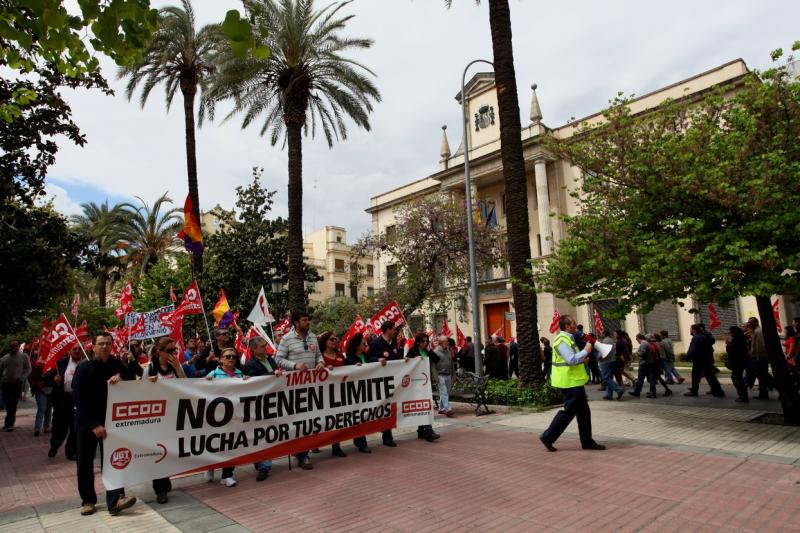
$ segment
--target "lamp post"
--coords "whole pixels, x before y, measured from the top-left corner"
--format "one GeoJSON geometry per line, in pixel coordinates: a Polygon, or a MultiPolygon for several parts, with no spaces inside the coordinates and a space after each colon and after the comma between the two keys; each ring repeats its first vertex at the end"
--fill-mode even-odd
{"type": "Polygon", "coordinates": [[[484,63],[490,65],[493,69],[493,63],[487,60],[477,59],[468,63],[463,72],[461,83],[461,98],[464,154],[465,191],[466,189],[468,245],[470,269],[470,281],[473,329],[473,339],[475,351],[475,368],[477,376],[482,376],[481,337],[480,314],[478,305],[477,276],[472,211],[472,197],[469,158],[468,118],[466,105],[465,84],[465,78],[468,70],[474,63],[484,63]]]}

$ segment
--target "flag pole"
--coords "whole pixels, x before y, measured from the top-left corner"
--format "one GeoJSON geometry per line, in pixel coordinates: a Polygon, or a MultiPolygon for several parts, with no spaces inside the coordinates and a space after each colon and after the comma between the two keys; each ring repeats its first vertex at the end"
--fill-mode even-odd
{"type": "Polygon", "coordinates": [[[77,340],[82,352],[87,360],[90,360],[84,348],[82,343],[78,337],[73,327],[69,322],[70,321],[66,320],[67,324],[69,327],[73,335],[76,339],[77,340]]]}
{"type": "MultiPolygon", "coordinates": [[[[209,324],[204,307],[204,302],[203,304],[202,296],[199,292],[199,283],[198,286],[198,293],[201,305],[202,313],[205,323],[207,331],[209,344],[213,347],[209,324]]],[[[196,278],[193,278],[193,281],[197,282],[196,278]]]]}

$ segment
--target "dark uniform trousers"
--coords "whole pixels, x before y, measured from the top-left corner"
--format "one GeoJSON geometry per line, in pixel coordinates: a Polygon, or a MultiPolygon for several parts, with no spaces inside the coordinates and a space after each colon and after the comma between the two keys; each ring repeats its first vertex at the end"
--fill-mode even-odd
{"type": "Polygon", "coordinates": [[[577,417],[580,440],[583,447],[591,446],[594,442],[592,437],[591,418],[590,410],[584,386],[561,389],[564,400],[564,408],[557,413],[547,430],[542,434],[542,438],[550,443],[554,443],[561,435],[575,417],[577,417]]]}
{"type": "MultiPolygon", "coordinates": [[[[94,462],[98,447],[99,446],[102,458],[103,446],[102,439],[98,439],[90,428],[85,426],[77,425],[76,427],[78,456],[77,457],[77,467],[78,489],[83,505],[88,503],[97,504],[97,499],[94,486],[94,462]]],[[[110,490],[106,491],[106,501],[109,509],[115,506],[119,498],[124,495],[124,489],[120,489],[110,490]]]]}
{"type": "Polygon", "coordinates": [[[76,454],[76,436],[74,422],[74,407],[72,397],[70,393],[65,393],[54,398],[53,407],[53,420],[50,444],[51,449],[56,450],[66,441],[65,452],[67,456],[72,456],[76,454]]]}

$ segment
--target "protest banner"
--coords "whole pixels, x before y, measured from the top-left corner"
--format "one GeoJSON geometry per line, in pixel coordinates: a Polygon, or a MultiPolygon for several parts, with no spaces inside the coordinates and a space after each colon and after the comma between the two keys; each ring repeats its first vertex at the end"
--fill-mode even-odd
{"type": "Polygon", "coordinates": [[[380,334],[382,324],[387,321],[392,321],[398,329],[402,327],[407,323],[398,305],[396,300],[393,300],[371,318],[369,322],[369,325],[375,333],[380,334]]]}
{"type": "Polygon", "coordinates": [[[168,379],[121,382],[109,387],[105,426],[108,435],[104,443],[103,483],[108,490],[150,481],[155,479],[277,458],[396,427],[415,427],[433,422],[429,361],[426,357],[392,362],[384,366],[377,364],[288,372],[280,376],[262,376],[244,380],[168,379]]]}
{"type": "Polygon", "coordinates": [[[155,310],[142,313],[138,312],[131,312],[125,315],[125,324],[129,329],[137,323],[143,315],[144,319],[144,328],[143,332],[135,333],[131,331],[130,340],[140,340],[153,338],[170,335],[171,331],[169,327],[165,326],[160,319],[160,316],[174,311],[174,305],[168,305],[155,310]]]}

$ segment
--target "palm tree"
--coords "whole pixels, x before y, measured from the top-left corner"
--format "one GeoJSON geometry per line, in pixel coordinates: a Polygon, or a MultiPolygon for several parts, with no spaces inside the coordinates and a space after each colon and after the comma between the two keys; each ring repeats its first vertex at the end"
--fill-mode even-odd
{"type": "Polygon", "coordinates": [[[120,277],[125,264],[127,243],[123,239],[125,227],[128,223],[128,214],[120,203],[110,208],[107,200],[99,205],[92,202],[81,204],[83,214],[70,216],[70,220],[76,230],[87,237],[89,241],[89,252],[84,268],[96,279],[98,300],[100,306],[105,308],[108,283],[120,277]]]}
{"type": "Polygon", "coordinates": [[[129,244],[132,263],[141,264],[143,274],[163,257],[179,250],[180,240],[176,235],[182,226],[181,208],[170,208],[163,210],[165,204],[169,204],[173,201],[165,193],[154,202],[152,207],[139,197],[139,207],[129,203],[121,204],[128,216],[128,223],[124,228],[122,234],[129,244]]]}
{"type": "Polygon", "coordinates": [[[319,125],[330,148],[334,139],[346,139],[347,129],[344,120],[348,116],[359,126],[369,131],[368,113],[373,110],[371,100],[380,101],[380,94],[367,75],[375,75],[367,67],[342,55],[351,50],[370,48],[373,40],[341,36],[341,31],[353,16],[338,16],[339,11],[350,2],[336,3],[316,11],[311,0],[243,0],[254,28],[253,32],[271,52],[266,59],[250,56],[241,59],[229,47],[222,53],[207,101],[200,106],[201,120],[206,109],[213,120],[215,102],[231,99],[235,107],[226,118],[243,113],[242,129],[259,120],[261,136],[268,134],[273,146],[281,139],[288,148],[288,303],[293,310],[305,308],[302,226],[302,133],[314,135],[319,125]]]}
{"type": "MultiPolygon", "coordinates": [[[[182,8],[171,6],[159,9],[159,28],[139,64],[119,69],[118,78],[129,78],[126,90],[127,98],[131,99],[136,88],[143,81],[140,104],[143,108],[152,89],[163,82],[165,87],[167,111],[169,111],[175,93],[179,88],[182,94],[185,120],[185,138],[189,194],[191,198],[195,215],[199,218],[199,197],[196,156],[194,104],[198,88],[203,92],[206,87],[208,77],[214,70],[214,54],[223,38],[218,25],[207,25],[196,32],[194,12],[189,0],[182,0],[182,8]]],[[[202,255],[193,254],[193,267],[196,276],[201,276],[203,268],[202,255]]]]}
{"type": "MultiPolygon", "coordinates": [[[[537,298],[536,293],[522,289],[525,282],[533,287],[533,281],[526,271],[531,255],[529,231],[527,188],[521,137],[520,115],[513,57],[512,37],[509,0],[489,0],[489,18],[493,50],[493,60],[498,102],[498,114],[500,130],[501,153],[507,210],[507,252],[517,324],[517,335],[519,348],[520,386],[535,387],[543,383],[540,355],[537,308],[537,298]]],[[[445,0],[446,6],[450,6],[452,0],[445,0]]]]}

